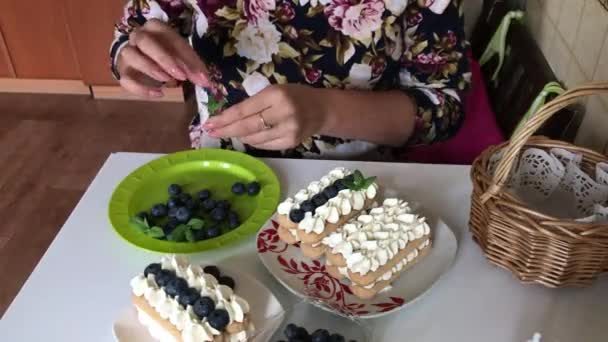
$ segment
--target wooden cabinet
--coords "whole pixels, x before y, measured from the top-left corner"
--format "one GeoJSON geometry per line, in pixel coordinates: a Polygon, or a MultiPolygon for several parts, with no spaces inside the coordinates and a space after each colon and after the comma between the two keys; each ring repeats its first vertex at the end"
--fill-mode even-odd
{"type": "Polygon", "coordinates": [[[0,30],[0,77],[15,77],[14,69],[13,69],[9,53],[5,43],[4,38],[0,30]]]}
{"type": "Polygon", "coordinates": [[[75,51],[80,66],[81,78],[87,85],[117,85],[109,71],[109,50],[113,35],[113,26],[120,17],[123,7],[128,0],[83,1],[79,0],[63,0],[65,4],[67,21],[75,51]]]}
{"type": "Polygon", "coordinates": [[[0,15],[0,28],[17,78],[34,79],[52,79],[75,80],[80,79],[80,71],[75,55],[69,32],[62,2],[57,0],[39,0],[35,1],[13,0],[2,0],[0,15]]]}

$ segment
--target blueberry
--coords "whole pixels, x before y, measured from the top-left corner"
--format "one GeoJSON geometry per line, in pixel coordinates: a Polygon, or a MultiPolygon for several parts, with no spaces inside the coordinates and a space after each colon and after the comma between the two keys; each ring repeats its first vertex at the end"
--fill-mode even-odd
{"type": "Polygon", "coordinates": [[[205,230],[204,229],[200,229],[198,230],[194,230],[193,232],[195,241],[201,241],[207,239],[207,234],[205,230]]]}
{"type": "Polygon", "coordinates": [[[209,190],[200,190],[197,195],[199,200],[202,201],[204,201],[210,198],[211,196],[211,194],[209,190]]]}
{"type": "Polygon", "coordinates": [[[208,316],[214,311],[215,307],[215,302],[209,297],[201,297],[194,303],[193,308],[194,313],[201,319],[206,317],[208,316]]]}
{"type": "Polygon", "coordinates": [[[300,205],[300,209],[304,211],[305,212],[314,212],[314,211],[316,208],[314,204],[309,200],[305,200],[307,201],[303,201],[300,205]]]}
{"type": "Polygon", "coordinates": [[[216,204],[216,203],[213,199],[209,198],[202,202],[202,206],[206,211],[210,211],[215,208],[216,204]]]}
{"type": "Polygon", "coordinates": [[[334,186],[340,191],[347,189],[347,187],[343,180],[342,179],[338,179],[338,180],[334,182],[334,186]]]}
{"type": "Polygon", "coordinates": [[[230,319],[229,315],[227,311],[223,309],[216,309],[210,313],[207,319],[210,326],[217,330],[222,331],[223,331],[228,324],[230,320],[230,319]]]}
{"type": "Polygon", "coordinates": [[[305,213],[303,210],[299,209],[292,209],[289,214],[289,217],[292,222],[297,223],[301,222],[304,218],[305,217],[305,213]]]}
{"type": "Polygon", "coordinates": [[[170,296],[171,297],[175,297],[179,293],[188,288],[188,284],[187,283],[184,279],[176,277],[177,278],[174,278],[166,284],[165,289],[166,294],[170,296]]]}
{"type": "Polygon", "coordinates": [[[190,194],[186,193],[181,193],[179,196],[179,200],[183,203],[185,204],[186,203],[193,198],[192,197],[190,194]]]}
{"type": "Polygon", "coordinates": [[[228,286],[229,287],[234,290],[235,288],[235,282],[231,277],[227,276],[221,276],[218,280],[219,284],[228,286]]]}
{"type": "Polygon", "coordinates": [[[221,272],[217,266],[209,265],[211,266],[205,266],[203,270],[204,272],[214,276],[217,280],[218,278],[219,280],[221,272]]]}
{"type": "Polygon", "coordinates": [[[335,333],[333,334],[332,334],[329,340],[329,342],[345,342],[345,338],[342,335],[335,333]]]}
{"type": "Polygon", "coordinates": [[[166,205],[162,204],[157,204],[153,206],[151,210],[151,215],[156,218],[161,218],[166,216],[168,212],[166,205]]]}
{"type": "Polygon", "coordinates": [[[232,229],[236,228],[241,225],[239,217],[237,213],[233,211],[231,211],[228,213],[228,217],[229,227],[232,229]]]}
{"type": "Polygon", "coordinates": [[[178,301],[182,306],[186,307],[189,305],[194,305],[199,298],[200,298],[200,294],[199,291],[193,288],[187,288],[187,289],[178,295],[178,301]]]}
{"type": "Polygon", "coordinates": [[[217,208],[221,208],[225,210],[229,210],[231,207],[231,205],[229,201],[227,200],[221,200],[217,202],[216,205],[217,208]]]}
{"type": "Polygon", "coordinates": [[[167,205],[169,209],[175,208],[181,206],[182,206],[182,204],[178,197],[172,197],[167,201],[167,205]]]}
{"type": "Polygon", "coordinates": [[[152,274],[156,276],[162,269],[161,266],[161,264],[157,263],[152,263],[146,267],[144,271],[144,274],[147,278],[148,274],[152,274]]]}
{"type": "Polygon", "coordinates": [[[296,337],[298,327],[294,324],[291,323],[287,325],[284,330],[284,335],[289,339],[297,338],[296,337]]]}
{"type": "Polygon", "coordinates": [[[170,221],[166,223],[163,227],[163,231],[166,236],[170,234],[179,224],[178,222],[172,219],[170,221]]]}
{"type": "Polygon", "coordinates": [[[323,190],[323,194],[328,198],[330,199],[333,198],[338,195],[338,191],[339,191],[337,187],[333,185],[330,185],[323,190]]]}
{"type": "Polygon", "coordinates": [[[261,188],[260,183],[254,181],[254,182],[249,183],[247,186],[247,192],[250,196],[254,196],[258,194],[260,192],[261,188]]]}
{"type": "Polygon", "coordinates": [[[296,334],[295,338],[298,339],[305,340],[305,341],[309,339],[309,337],[310,337],[308,332],[305,328],[301,327],[297,327],[299,328],[296,328],[296,334]]]}
{"type": "Polygon", "coordinates": [[[311,342],[329,342],[330,337],[330,333],[327,330],[323,329],[317,329],[311,336],[311,342]]]}
{"type": "Polygon", "coordinates": [[[176,212],[177,214],[178,207],[172,207],[174,208],[170,208],[168,212],[168,217],[171,218],[175,218],[176,216],[176,212]]]}
{"type": "Polygon", "coordinates": [[[175,273],[171,271],[162,269],[164,270],[159,271],[155,278],[157,284],[161,287],[163,287],[167,285],[171,280],[175,278],[175,273]]]}
{"type": "Polygon", "coordinates": [[[219,226],[215,225],[208,228],[206,234],[207,238],[210,239],[215,238],[221,235],[222,234],[221,229],[219,226]]]}
{"type": "Polygon", "coordinates": [[[188,208],[184,207],[182,207],[178,209],[175,216],[177,220],[181,223],[186,223],[190,220],[191,216],[191,212],[188,208]]]}
{"type": "Polygon", "coordinates": [[[316,207],[319,207],[323,205],[327,202],[327,198],[322,194],[318,194],[312,197],[312,201],[316,207]]]}
{"type": "Polygon", "coordinates": [[[246,193],[247,191],[247,189],[244,183],[239,182],[235,182],[237,183],[234,183],[231,189],[232,192],[237,195],[241,195],[246,193]]]}
{"type": "Polygon", "coordinates": [[[226,218],[227,214],[226,215],[226,210],[220,207],[217,207],[211,211],[210,216],[212,219],[218,222],[222,221],[226,218]]]}
{"type": "Polygon", "coordinates": [[[177,184],[171,184],[168,189],[168,193],[172,196],[176,196],[180,194],[182,192],[182,188],[177,184]]]}
{"type": "Polygon", "coordinates": [[[148,215],[145,211],[141,211],[143,212],[139,212],[136,216],[140,219],[142,220],[146,220],[148,219],[148,215]]]}
{"type": "Polygon", "coordinates": [[[199,206],[199,202],[197,200],[193,199],[189,199],[186,203],[185,201],[185,207],[192,211],[193,211],[197,210],[199,206]]]}

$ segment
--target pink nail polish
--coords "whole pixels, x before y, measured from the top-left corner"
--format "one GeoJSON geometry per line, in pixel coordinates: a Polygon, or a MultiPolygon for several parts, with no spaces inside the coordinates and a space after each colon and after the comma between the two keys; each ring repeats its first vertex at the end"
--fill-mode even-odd
{"type": "Polygon", "coordinates": [[[181,81],[183,81],[187,78],[186,77],[185,73],[181,70],[177,68],[172,68],[171,71],[172,75],[176,78],[181,81]]]}

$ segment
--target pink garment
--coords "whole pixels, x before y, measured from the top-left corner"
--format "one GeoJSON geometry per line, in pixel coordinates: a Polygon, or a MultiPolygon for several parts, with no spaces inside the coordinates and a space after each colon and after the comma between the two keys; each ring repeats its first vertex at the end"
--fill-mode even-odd
{"type": "Polygon", "coordinates": [[[405,152],[403,159],[408,162],[439,164],[471,164],[478,155],[489,146],[496,145],[505,141],[504,136],[496,122],[495,115],[490,105],[479,63],[471,59],[472,86],[465,100],[465,118],[462,126],[455,136],[448,140],[430,145],[412,147],[405,152]]]}

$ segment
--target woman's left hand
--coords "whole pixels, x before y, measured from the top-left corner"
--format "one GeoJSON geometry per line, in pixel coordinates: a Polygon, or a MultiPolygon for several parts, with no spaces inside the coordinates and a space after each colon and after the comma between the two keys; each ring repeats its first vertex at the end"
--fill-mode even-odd
{"type": "Polygon", "coordinates": [[[303,85],[291,84],[269,86],[257,94],[227,109],[220,114],[209,119],[203,126],[210,136],[216,138],[238,138],[244,143],[260,149],[271,150],[282,150],[296,147],[305,139],[320,132],[327,121],[328,111],[325,107],[324,94],[323,90],[303,85]]]}

